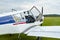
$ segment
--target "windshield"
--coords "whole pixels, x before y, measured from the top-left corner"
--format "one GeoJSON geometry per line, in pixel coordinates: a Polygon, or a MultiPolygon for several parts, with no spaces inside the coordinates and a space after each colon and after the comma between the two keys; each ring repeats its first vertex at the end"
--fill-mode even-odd
{"type": "Polygon", "coordinates": [[[40,12],[34,5],[30,10],[30,13],[34,16],[35,20],[37,17],[40,13],[40,12]]]}
{"type": "Polygon", "coordinates": [[[33,6],[30,10],[24,11],[21,13],[14,14],[13,17],[16,22],[23,22],[30,23],[35,22],[36,19],[40,13],[40,12],[37,8],[33,6]]]}

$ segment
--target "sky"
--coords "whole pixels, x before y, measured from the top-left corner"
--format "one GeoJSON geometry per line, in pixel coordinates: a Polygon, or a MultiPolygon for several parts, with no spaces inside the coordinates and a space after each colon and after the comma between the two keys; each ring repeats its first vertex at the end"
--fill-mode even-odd
{"type": "Polygon", "coordinates": [[[13,11],[11,9],[21,10],[30,9],[33,5],[36,6],[40,11],[42,6],[44,7],[44,14],[60,14],[60,0],[0,0],[0,13],[8,12],[13,11]]]}

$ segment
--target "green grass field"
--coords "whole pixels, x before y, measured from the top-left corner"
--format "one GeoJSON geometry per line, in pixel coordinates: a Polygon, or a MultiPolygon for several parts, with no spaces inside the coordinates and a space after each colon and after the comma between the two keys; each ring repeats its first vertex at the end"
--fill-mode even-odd
{"type": "MultiPolygon", "coordinates": [[[[44,21],[43,26],[60,26],[60,17],[45,17],[44,21]]],[[[18,34],[14,34],[10,36],[8,35],[0,35],[0,40],[17,40],[18,36],[17,38],[18,34]]],[[[21,36],[21,40],[36,40],[37,37],[33,37],[27,36],[23,34],[19,35],[21,36]]],[[[47,38],[43,37],[40,39],[45,40],[60,40],[60,39],[52,38],[47,38]]]]}
{"type": "Polygon", "coordinates": [[[60,17],[45,17],[44,21],[43,26],[60,26],[60,17]]]}

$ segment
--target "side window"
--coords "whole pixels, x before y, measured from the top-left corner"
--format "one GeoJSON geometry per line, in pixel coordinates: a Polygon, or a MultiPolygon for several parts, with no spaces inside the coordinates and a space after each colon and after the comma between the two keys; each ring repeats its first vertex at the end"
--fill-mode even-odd
{"type": "Polygon", "coordinates": [[[20,14],[16,14],[12,15],[15,21],[16,22],[20,22],[21,21],[21,17],[20,14]]]}

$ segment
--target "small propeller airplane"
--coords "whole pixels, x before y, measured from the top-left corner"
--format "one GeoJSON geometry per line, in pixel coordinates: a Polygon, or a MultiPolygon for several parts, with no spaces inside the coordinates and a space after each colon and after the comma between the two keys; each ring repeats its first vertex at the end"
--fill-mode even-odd
{"type": "Polygon", "coordinates": [[[43,6],[41,11],[39,11],[39,9],[37,7],[33,6],[31,9],[27,10],[19,11],[15,11],[7,13],[0,14],[0,35],[9,34],[14,34],[19,33],[18,39],[20,35],[20,33],[21,33],[27,34],[27,36],[34,36],[38,37],[37,40],[41,40],[40,37],[49,37],[56,38],[60,38],[60,34],[59,36],[60,32],[60,27],[56,26],[46,27],[48,26],[42,26],[42,24],[44,20],[43,11],[43,6]]]}

